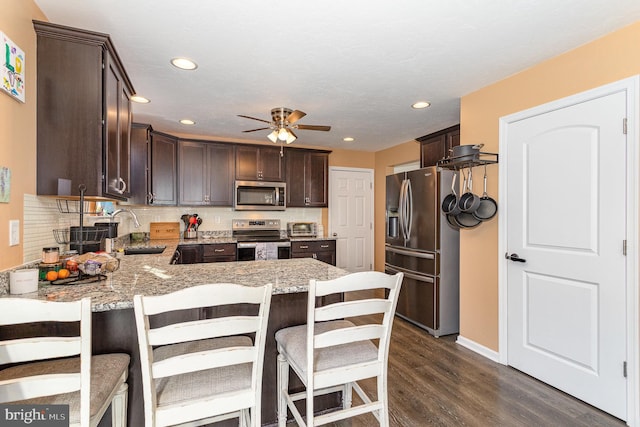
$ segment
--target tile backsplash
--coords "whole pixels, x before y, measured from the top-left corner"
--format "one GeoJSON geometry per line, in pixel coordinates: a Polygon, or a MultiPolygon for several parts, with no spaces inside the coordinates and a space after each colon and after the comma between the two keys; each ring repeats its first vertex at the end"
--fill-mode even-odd
{"type": "MultiPolygon", "coordinates": [[[[286,223],[290,221],[309,221],[321,223],[322,219],[322,208],[291,208],[281,211],[242,212],[227,208],[199,206],[189,207],[181,206],[177,207],[137,206],[120,205],[115,208],[123,208],[133,210],[142,226],[136,230],[132,217],[126,214],[117,215],[114,221],[119,223],[117,235],[122,236],[135,231],[149,232],[149,222],[180,222],[181,215],[197,213],[203,220],[198,231],[227,231],[231,229],[233,219],[280,219],[282,229],[286,230],[286,223]]],[[[79,213],[62,213],[55,198],[38,196],[25,194],[24,198],[23,251],[23,263],[28,263],[40,260],[43,247],[58,246],[61,251],[69,250],[69,245],[57,243],[53,230],[58,229],[67,229],[71,226],[79,226],[79,213]]],[[[101,215],[84,214],[84,226],[91,226],[98,222],[104,222],[109,221],[109,217],[101,215]]]]}

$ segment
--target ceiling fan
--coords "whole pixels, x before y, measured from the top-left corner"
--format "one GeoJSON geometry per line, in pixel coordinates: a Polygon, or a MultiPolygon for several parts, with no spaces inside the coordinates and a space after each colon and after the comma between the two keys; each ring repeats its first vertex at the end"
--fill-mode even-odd
{"type": "Polygon", "coordinates": [[[288,144],[292,143],[297,137],[291,129],[324,131],[328,131],[332,128],[330,126],[312,125],[296,124],[297,121],[307,114],[299,110],[292,110],[288,108],[280,107],[271,109],[271,114],[272,120],[270,121],[244,115],[237,116],[263,122],[269,125],[261,128],[251,129],[242,132],[251,132],[269,129],[274,130],[267,136],[271,141],[275,143],[279,141],[285,142],[288,144]]]}

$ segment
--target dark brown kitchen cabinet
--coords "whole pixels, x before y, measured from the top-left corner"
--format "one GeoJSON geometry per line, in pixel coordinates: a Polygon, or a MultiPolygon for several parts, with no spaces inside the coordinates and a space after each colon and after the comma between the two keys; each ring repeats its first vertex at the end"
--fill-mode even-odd
{"type": "Polygon", "coordinates": [[[421,146],[421,167],[434,166],[439,161],[450,156],[450,150],[452,147],[460,145],[460,125],[456,125],[437,132],[418,138],[417,139],[421,146]]]}
{"type": "Polygon", "coordinates": [[[131,131],[130,156],[130,195],[128,199],[128,203],[136,205],[145,205],[151,200],[150,177],[150,143],[152,128],[149,124],[132,123],[131,131]]]}
{"type": "Polygon", "coordinates": [[[234,145],[230,144],[189,140],[179,140],[179,204],[186,205],[229,206],[233,206],[234,158],[234,145]]]}
{"type": "Polygon", "coordinates": [[[148,203],[154,205],[172,206],[177,204],[177,138],[167,134],[155,132],[151,132],[150,159],[150,195],[148,203]]]}
{"type": "Polygon", "coordinates": [[[59,179],[71,181],[70,195],[78,196],[80,184],[86,186],[85,195],[122,200],[126,200],[130,190],[129,164],[131,115],[130,98],[134,90],[109,35],[37,21],[33,21],[37,42],[37,195],[59,195],[59,179]]]}
{"type": "Polygon", "coordinates": [[[285,165],[287,189],[287,207],[328,207],[328,163],[329,151],[287,148],[285,152],[285,165]]]}
{"type": "Polygon", "coordinates": [[[237,180],[241,180],[280,181],[284,181],[283,165],[282,158],[279,147],[238,144],[236,147],[235,164],[235,175],[237,180]]]}
{"type": "Polygon", "coordinates": [[[218,243],[216,244],[203,244],[203,253],[202,260],[204,263],[217,262],[231,262],[236,261],[236,243],[218,243]]]}
{"type": "Polygon", "coordinates": [[[291,258],[313,258],[335,266],[336,264],[336,244],[335,240],[306,240],[302,241],[291,241],[291,258]]]}

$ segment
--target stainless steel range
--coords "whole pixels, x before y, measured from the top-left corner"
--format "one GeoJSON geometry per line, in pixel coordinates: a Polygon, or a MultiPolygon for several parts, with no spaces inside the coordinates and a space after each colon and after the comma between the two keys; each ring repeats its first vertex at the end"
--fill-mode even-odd
{"type": "Polygon", "coordinates": [[[281,259],[290,258],[290,242],[288,238],[281,233],[281,223],[279,219],[254,220],[246,219],[237,219],[232,221],[232,236],[237,240],[237,261],[281,259]]]}

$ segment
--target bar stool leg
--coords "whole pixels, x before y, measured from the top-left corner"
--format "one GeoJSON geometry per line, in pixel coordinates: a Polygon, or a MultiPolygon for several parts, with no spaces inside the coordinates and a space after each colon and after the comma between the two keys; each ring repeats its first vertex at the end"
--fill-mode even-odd
{"type": "Polygon", "coordinates": [[[127,418],[128,384],[125,382],[120,386],[113,399],[111,404],[112,406],[112,427],[127,427],[127,418]]]}
{"type": "Polygon", "coordinates": [[[287,404],[286,395],[288,394],[289,366],[287,359],[282,355],[278,353],[277,378],[278,400],[278,427],[286,427],[287,417],[287,404]]]}

